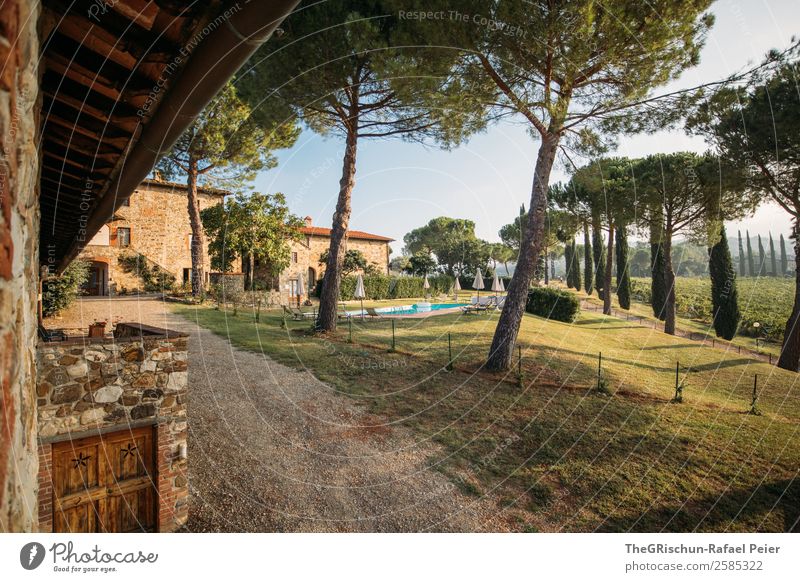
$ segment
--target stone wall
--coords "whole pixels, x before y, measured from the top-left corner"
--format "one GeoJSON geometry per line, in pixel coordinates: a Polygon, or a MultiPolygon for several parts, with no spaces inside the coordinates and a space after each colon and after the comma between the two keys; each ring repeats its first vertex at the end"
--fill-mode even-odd
{"type": "Polygon", "coordinates": [[[39,376],[37,384],[38,408],[39,457],[42,470],[39,474],[39,531],[52,531],[52,476],[48,468],[51,460],[50,442],[65,438],[75,439],[115,430],[124,430],[134,426],[155,425],[157,434],[157,482],[159,531],[174,531],[187,521],[188,515],[188,489],[185,458],[180,455],[181,446],[187,443],[186,403],[188,382],[187,363],[187,339],[185,335],[137,324],[118,324],[114,338],[100,339],[80,338],[64,342],[40,343],[37,349],[39,376]]]}
{"type": "Polygon", "coordinates": [[[40,3],[21,0],[5,0],[0,12],[0,391],[0,531],[33,531],[37,520],[36,495],[38,460],[36,452],[36,417],[34,351],[36,332],[36,299],[38,287],[38,193],[37,112],[39,108],[37,63],[39,50],[37,25],[40,3]]]}
{"type": "MultiPolygon", "coordinates": [[[[291,281],[301,275],[303,276],[307,294],[309,285],[313,291],[316,281],[323,277],[325,270],[325,264],[319,262],[319,257],[330,247],[330,238],[325,236],[308,236],[299,241],[291,243],[291,252],[296,254],[296,261],[293,253],[289,267],[280,274],[279,283],[282,303],[294,302],[297,298],[290,298],[291,281]],[[309,268],[313,269],[314,280],[309,282],[310,274],[309,268]]],[[[376,267],[383,274],[388,275],[390,247],[388,242],[365,239],[349,238],[346,241],[346,250],[357,250],[363,253],[368,263],[376,267]]]]}
{"type": "MultiPolygon", "coordinates": [[[[120,207],[115,213],[116,220],[107,223],[108,233],[108,244],[94,244],[105,241],[105,236],[98,236],[91,240],[79,256],[84,259],[108,264],[108,288],[112,295],[127,291],[133,292],[142,289],[142,280],[121,268],[118,261],[120,255],[141,253],[151,261],[174,275],[178,285],[182,285],[184,269],[191,269],[191,228],[187,208],[188,200],[185,186],[165,182],[145,181],[137,188],[129,199],[129,205],[120,207]],[[120,248],[117,230],[122,227],[130,229],[130,246],[120,248]]],[[[223,195],[218,191],[201,189],[198,193],[201,210],[222,203],[223,195]]],[[[205,272],[210,274],[210,262],[206,244],[204,259],[205,272]]]]}

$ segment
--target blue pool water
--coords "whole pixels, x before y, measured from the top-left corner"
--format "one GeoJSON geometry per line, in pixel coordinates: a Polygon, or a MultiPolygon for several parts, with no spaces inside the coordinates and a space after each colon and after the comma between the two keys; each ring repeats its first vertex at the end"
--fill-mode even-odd
{"type": "MultiPolygon", "coordinates": [[[[443,309],[447,309],[465,305],[462,303],[444,303],[440,304],[431,304],[429,309],[425,308],[419,309],[417,304],[378,308],[377,307],[376,312],[385,315],[404,315],[435,311],[443,309]]],[[[361,310],[347,312],[350,314],[356,316],[361,316],[361,310]]],[[[365,311],[364,315],[367,315],[365,311]]]]}

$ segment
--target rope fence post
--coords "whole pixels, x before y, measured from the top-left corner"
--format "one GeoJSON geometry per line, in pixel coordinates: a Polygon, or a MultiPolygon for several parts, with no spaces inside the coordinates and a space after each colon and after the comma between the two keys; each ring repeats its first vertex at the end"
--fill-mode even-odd
{"type": "Polygon", "coordinates": [[[758,379],[758,375],[755,373],[754,378],[753,389],[750,409],[748,413],[751,415],[755,415],[757,416],[762,414],[758,409],[757,406],[758,393],[757,389],[758,379]]]}
{"type": "Polygon", "coordinates": [[[352,317],[348,317],[349,331],[349,337],[348,341],[349,343],[353,343],[352,326],[352,317]]]}
{"type": "Polygon", "coordinates": [[[395,330],[395,321],[392,317],[391,321],[392,333],[392,340],[391,345],[390,352],[394,352],[396,347],[395,330]]]}
{"type": "Polygon", "coordinates": [[[452,351],[451,334],[452,333],[448,332],[448,352],[449,356],[448,363],[446,366],[446,370],[449,371],[453,371],[454,368],[453,363],[452,351]]]}

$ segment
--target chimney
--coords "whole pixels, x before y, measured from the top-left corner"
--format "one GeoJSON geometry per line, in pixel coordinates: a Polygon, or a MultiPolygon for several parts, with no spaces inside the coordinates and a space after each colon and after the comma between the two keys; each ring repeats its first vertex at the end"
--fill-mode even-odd
{"type": "Polygon", "coordinates": [[[313,220],[311,216],[306,216],[304,220],[305,222],[305,226],[310,228],[311,226],[312,228],[313,220]]]}

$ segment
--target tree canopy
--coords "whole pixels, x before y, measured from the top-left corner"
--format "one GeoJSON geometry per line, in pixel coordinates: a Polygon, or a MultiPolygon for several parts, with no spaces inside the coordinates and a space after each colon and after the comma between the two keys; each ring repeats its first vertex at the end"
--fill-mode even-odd
{"type": "Polygon", "coordinates": [[[277,275],[290,265],[290,241],[299,239],[299,229],[303,224],[302,220],[289,212],[284,195],[280,193],[272,194],[263,194],[256,192],[248,196],[240,193],[226,200],[224,204],[216,205],[204,209],[201,213],[204,229],[209,238],[209,254],[211,258],[212,268],[222,271],[230,270],[233,260],[241,258],[247,259],[248,288],[252,288],[253,278],[253,264],[257,260],[266,266],[271,275],[277,275]]]}
{"type": "Polygon", "coordinates": [[[475,236],[475,223],[471,220],[446,217],[439,217],[431,220],[425,225],[411,231],[405,235],[404,240],[406,252],[415,256],[419,254],[434,254],[438,264],[444,272],[450,275],[473,274],[478,270],[485,268],[490,258],[491,246],[475,236]]]}

